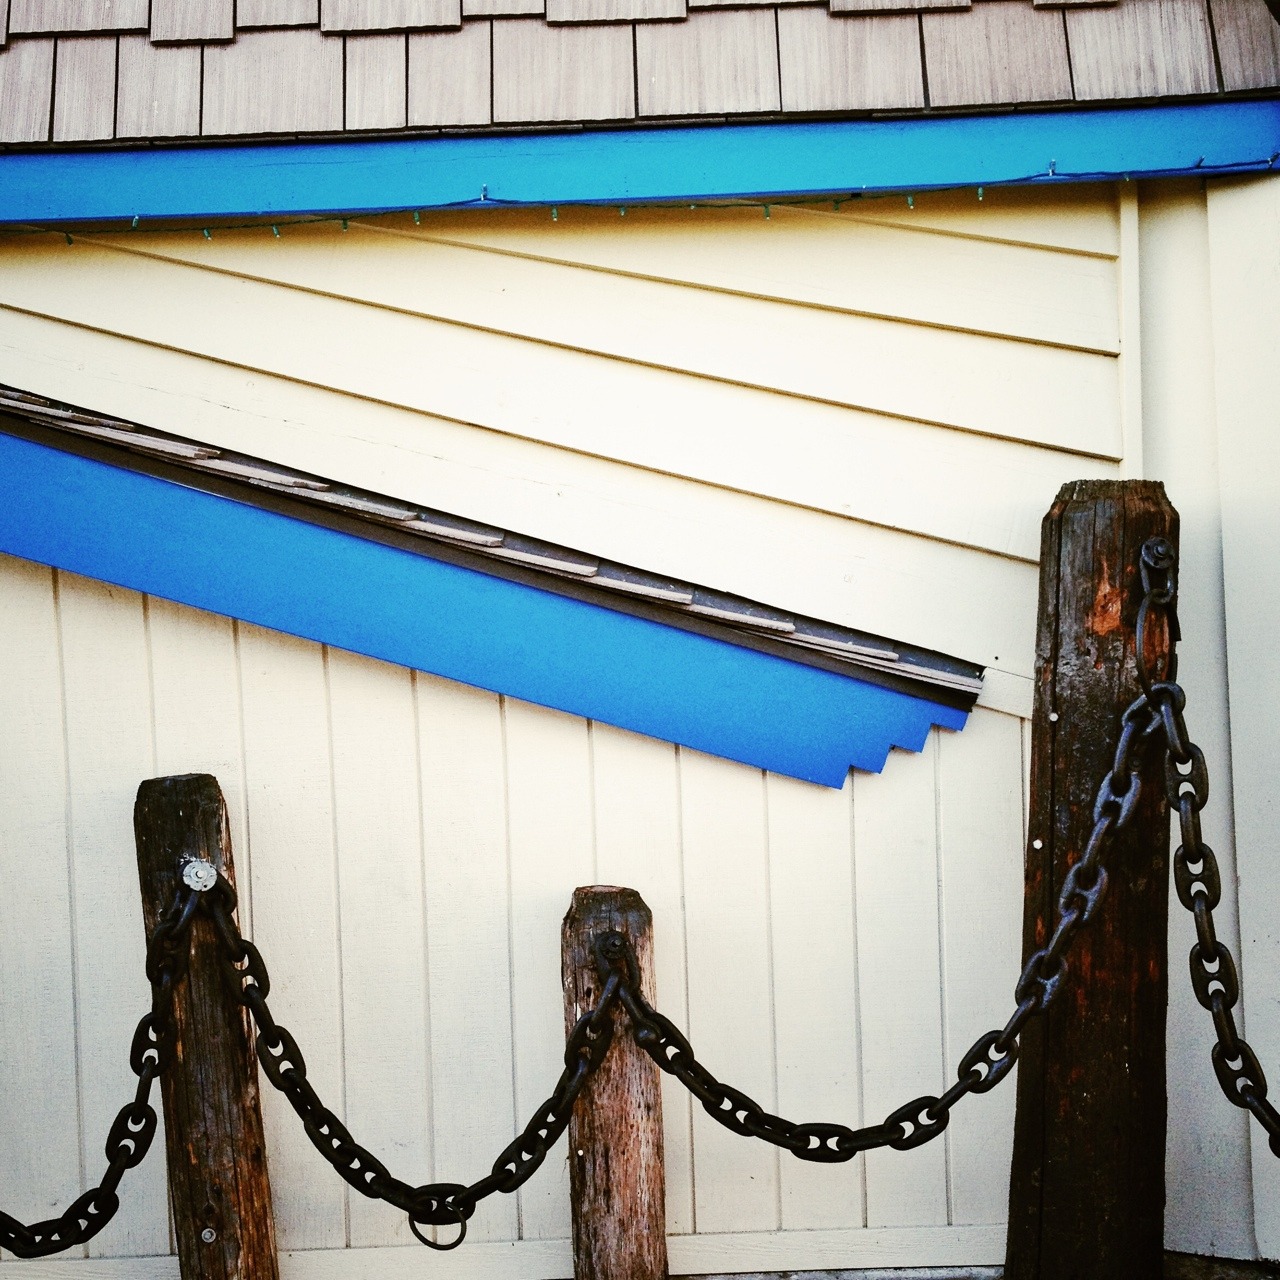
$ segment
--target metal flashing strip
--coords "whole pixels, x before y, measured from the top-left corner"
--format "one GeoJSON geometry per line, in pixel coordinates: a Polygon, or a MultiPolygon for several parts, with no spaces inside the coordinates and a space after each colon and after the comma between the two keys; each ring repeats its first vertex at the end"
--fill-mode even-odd
{"type": "Polygon", "coordinates": [[[0,224],[86,223],[144,219],[207,219],[351,214],[449,207],[754,199],[973,186],[1270,171],[1280,154],[1280,102],[1268,99],[1169,105],[896,118],[502,134],[493,132],[398,139],[27,151],[0,154],[0,224]]]}
{"type": "Polygon", "coordinates": [[[728,640],[965,709],[970,708],[982,689],[982,669],[974,664],[806,616],[785,612],[746,598],[665,577],[564,547],[248,456],[0,385],[0,411],[17,419],[9,428],[41,442],[220,494],[417,552],[423,551],[481,571],[728,640]]]}
{"type": "Polygon", "coordinates": [[[892,747],[921,750],[932,726],[962,729],[967,710],[752,648],[502,577],[445,558],[406,549],[11,434],[10,423],[0,422],[0,551],[16,556],[434,674],[815,783],[839,788],[851,767],[878,772],[892,747]]]}

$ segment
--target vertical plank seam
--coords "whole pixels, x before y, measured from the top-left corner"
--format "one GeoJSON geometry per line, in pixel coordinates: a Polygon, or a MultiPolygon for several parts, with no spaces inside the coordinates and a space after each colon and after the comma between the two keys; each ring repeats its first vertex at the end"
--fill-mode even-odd
{"type": "Polygon", "coordinates": [[[930,109],[931,99],[928,69],[926,37],[923,25],[923,14],[917,14],[918,39],[922,84],[922,94],[924,107],[926,111],[930,109]]]}
{"type": "Polygon", "coordinates": [[[141,596],[146,673],[149,707],[148,721],[151,756],[151,772],[154,777],[160,772],[157,721],[157,703],[155,683],[155,671],[150,599],[144,592],[141,596]]]}
{"type": "Polygon", "coordinates": [[[347,128],[348,114],[348,102],[347,98],[349,85],[348,78],[349,38],[345,33],[341,38],[342,44],[342,59],[340,97],[341,101],[341,130],[345,132],[347,128]]]}
{"type": "MultiPolygon", "coordinates": [[[[329,776],[332,857],[331,866],[334,886],[336,970],[339,1066],[339,1105],[344,1123],[348,1120],[347,1059],[345,1006],[345,976],[343,958],[342,919],[342,882],[340,868],[339,835],[330,650],[329,645],[322,645],[321,649],[324,683],[326,727],[326,742],[329,776]]],[[[351,1222],[350,1189],[344,1181],[342,1188],[343,1221],[345,1248],[351,1248],[351,1222]]]]}
{"type": "MultiPolygon", "coordinates": [[[[948,980],[944,872],[944,847],[943,810],[941,802],[941,731],[935,727],[930,732],[930,750],[933,780],[936,910],[938,922],[939,1003],[941,1076],[942,1087],[946,1088],[951,1059],[948,1011],[948,980]]],[[[954,1226],[954,1173],[952,1143],[953,1132],[949,1125],[943,1132],[944,1189],[947,1226],[954,1226]]]]}
{"type": "Polygon", "coordinates": [[[248,754],[244,687],[242,633],[240,620],[231,619],[237,698],[237,713],[240,749],[240,792],[243,809],[243,842],[241,859],[242,871],[237,888],[241,907],[242,925],[251,939],[254,935],[253,920],[253,890],[252,823],[248,803],[249,790],[248,777],[248,754]]]}
{"type": "Polygon", "coordinates": [[[775,40],[775,59],[779,92],[778,99],[778,111],[784,110],[783,104],[784,100],[781,55],[781,43],[779,9],[774,6],[773,13],[773,20],[775,40]]]}
{"type": "Polygon", "coordinates": [[[55,123],[55,116],[57,100],[58,58],[61,42],[58,38],[54,38],[51,59],[51,78],[49,88],[49,105],[48,120],[45,141],[52,142],[54,137],[55,123]]]}
{"type": "Polygon", "coordinates": [[[113,82],[111,138],[115,139],[118,135],[119,95],[120,67],[120,37],[116,36],[114,43],[114,78],[113,82]]]}
{"type": "Polygon", "coordinates": [[[1118,281],[1120,289],[1120,371],[1121,478],[1144,478],[1145,472],[1143,430],[1141,304],[1138,198],[1135,184],[1125,181],[1117,186],[1118,229],[1119,233],[1118,281]]]}
{"type": "MultiPolygon", "coordinates": [[[[158,737],[158,701],[156,693],[154,643],[151,604],[151,597],[143,592],[141,598],[148,698],[148,722],[150,731],[151,775],[156,777],[161,771],[158,737]]],[[[164,1196],[166,1227],[170,1248],[173,1253],[177,1254],[177,1232],[171,1195],[164,1196]]],[[[116,46],[117,86],[118,82],[119,43],[117,38],[116,46]]]]}
{"type": "Polygon", "coordinates": [[[639,103],[639,89],[640,85],[638,55],[638,23],[632,22],[631,26],[633,99],[635,118],[640,120],[639,103]]]}
{"type": "MultiPolygon", "coordinates": [[[[686,841],[683,773],[683,751],[679,744],[675,744],[675,771],[678,861],[680,886],[681,923],[685,1019],[687,1034],[692,1034],[691,997],[689,974],[689,943],[686,865],[686,841]]],[[[692,1101],[685,1090],[681,1089],[682,1103],[687,1121],[688,1133],[689,1213],[690,1233],[697,1234],[697,1206],[695,1143],[696,1139],[692,1101]]]]}
{"type": "MultiPolygon", "coordinates": [[[[854,1013],[856,1031],[855,1048],[855,1066],[857,1125],[863,1125],[866,1121],[860,958],[857,901],[857,839],[855,814],[857,781],[857,773],[851,770],[847,776],[849,784],[848,818],[851,897],[851,918],[854,1013]]],[[[869,1195],[866,1152],[858,1154],[862,1230],[869,1225],[869,1195]]]]}
{"type": "Polygon", "coordinates": [[[1206,18],[1210,39],[1217,88],[1217,92],[1225,92],[1225,84],[1219,47],[1214,14],[1214,7],[1212,3],[1206,2],[1205,6],[1206,18]]]}
{"type": "MultiPolygon", "coordinates": [[[[773,872],[773,860],[768,771],[760,770],[760,785],[762,812],[762,839],[764,859],[764,882],[766,937],[766,961],[768,977],[769,1023],[770,1030],[772,1077],[772,1111],[777,1114],[780,1106],[779,1040],[777,1022],[778,1009],[772,884],[773,872]]],[[[781,1150],[772,1146],[770,1153],[774,1167],[775,1230],[782,1230],[783,1220],[781,1150]]]]}
{"type": "Polygon", "coordinates": [[[1068,83],[1072,102],[1076,100],[1076,91],[1074,79],[1074,67],[1070,39],[1070,31],[1065,8],[1060,13],[1060,19],[1063,31],[1068,73],[1068,83]]]}
{"type": "Polygon", "coordinates": [[[428,1177],[432,1182],[437,1179],[435,1154],[436,1142],[434,1084],[431,1047],[434,1042],[431,991],[430,925],[426,832],[427,828],[426,801],[423,767],[420,685],[419,672],[410,670],[410,697],[414,735],[414,761],[417,796],[420,889],[421,893],[423,949],[423,1012],[426,1050],[424,1065],[426,1080],[424,1129],[428,1144],[428,1177]]]}
{"type": "Polygon", "coordinates": [[[595,739],[595,721],[586,719],[589,821],[591,838],[592,881],[597,885],[600,881],[599,858],[599,831],[595,739]]]}
{"type": "MultiPolygon", "coordinates": [[[[62,572],[54,568],[51,572],[52,601],[54,617],[62,726],[66,822],[68,903],[71,947],[70,966],[71,991],[74,1014],[73,1025],[74,1064],[76,1087],[77,1144],[80,1192],[87,1186],[85,1139],[83,1050],[81,1028],[81,997],[80,993],[74,826],[75,819],[72,781],[69,714],[62,601],[62,572]]],[[[88,1246],[82,1246],[79,1252],[82,1258],[88,1258],[88,1246]]]]}
{"type": "MultiPolygon", "coordinates": [[[[511,808],[510,803],[510,771],[508,717],[508,698],[499,694],[499,712],[501,751],[505,867],[506,881],[508,986],[510,994],[509,1007],[509,1029],[511,1049],[511,1073],[512,1113],[518,1125],[520,1112],[516,1002],[515,958],[511,808]]],[[[519,1190],[515,1193],[516,1213],[516,1240],[524,1239],[524,1215],[523,1192],[519,1190]]]]}

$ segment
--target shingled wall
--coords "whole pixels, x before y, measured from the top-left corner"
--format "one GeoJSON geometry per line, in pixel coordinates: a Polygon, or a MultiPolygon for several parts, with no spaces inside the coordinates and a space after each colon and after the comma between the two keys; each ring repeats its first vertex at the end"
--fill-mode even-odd
{"type": "Polygon", "coordinates": [[[80,144],[144,139],[417,131],[899,112],[1215,96],[1280,88],[1280,30],[1262,0],[1055,0],[857,0],[745,2],[738,0],[261,0],[0,0],[0,145],[80,144]]]}

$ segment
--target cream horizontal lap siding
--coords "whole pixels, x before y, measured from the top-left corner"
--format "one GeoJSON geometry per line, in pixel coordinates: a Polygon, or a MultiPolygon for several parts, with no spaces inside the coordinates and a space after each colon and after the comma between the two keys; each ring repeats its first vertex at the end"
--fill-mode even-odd
{"type": "MultiPolygon", "coordinates": [[[[575,884],[634,883],[655,909],[660,1004],[691,1036],[708,1064],[786,1115],[872,1122],[912,1095],[939,1090],[972,1037],[1005,1019],[1018,957],[1024,780],[1040,516],[1066,478],[1143,474],[1142,396],[1164,385],[1161,360],[1198,377],[1185,330],[1163,331],[1145,304],[1178,278],[1147,244],[1133,188],[960,193],[764,209],[491,211],[235,232],[17,237],[0,242],[0,381],[620,560],[990,664],[987,691],[968,728],[830,792],[17,561],[0,561],[0,719],[20,730],[0,736],[1,1089],[41,1100],[1,1120],[0,1205],[33,1219],[94,1177],[106,1121],[126,1086],[128,1035],[145,998],[129,813],[137,781],[156,772],[214,771],[229,795],[251,929],[273,968],[279,1016],[298,1036],[321,1094],[399,1175],[416,1179],[477,1177],[550,1088],[561,1051],[557,924],[575,884]]],[[[944,1142],[833,1168],[806,1166],[725,1134],[676,1092],[666,1092],[669,1218],[676,1274],[1000,1261],[1013,1099],[1008,1087],[959,1108],[944,1142]]],[[[269,1143],[287,1275],[395,1277],[421,1265],[399,1216],[348,1193],[319,1163],[288,1110],[267,1099],[269,1143]]],[[[1247,1161],[1222,1129],[1202,1053],[1172,1106],[1171,1244],[1247,1255],[1252,1249],[1247,1161]]],[[[568,1276],[567,1171],[559,1151],[518,1197],[484,1202],[466,1248],[435,1263],[444,1275],[568,1276]]],[[[168,1253],[162,1182],[155,1159],[127,1187],[128,1214],[89,1250],[112,1258],[168,1253]]],[[[1189,483],[1190,400],[1157,397],[1145,434],[1189,483]]],[[[1187,661],[1220,683],[1222,655],[1209,644],[1187,661]]],[[[1159,191],[1141,208],[1153,227],[1179,207],[1159,191]]],[[[1194,1021],[1174,963],[1175,1018],[1194,1021]]],[[[132,1261],[102,1264],[94,1275],[143,1275],[132,1261]]],[[[1213,584],[1207,559],[1188,578],[1213,584]]],[[[40,1263],[27,1275],[77,1274],[40,1263]]]]}
{"type": "Polygon", "coordinates": [[[490,211],[281,229],[78,237],[20,237],[4,245],[0,285],[0,358],[15,384],[386,492],[458,511],[630,563],[963,655],[992,666],[991,705],[1027,710],[1039,516],[1063,478],[1140,470],[1136,352],[1134,293],[1136,205],[1106,188],[1075,194],[998,190],[808,206],[741,209],[490,211]]]}

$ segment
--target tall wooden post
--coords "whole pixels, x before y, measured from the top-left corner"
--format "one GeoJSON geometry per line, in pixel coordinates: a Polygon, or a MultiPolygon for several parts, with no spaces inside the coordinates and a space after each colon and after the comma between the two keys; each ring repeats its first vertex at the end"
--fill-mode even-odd
{"type": "MultiPolygon", "coordinates": [[[[1168,817],[1160,768],[1153,760],[1144,774],[1144,794],[1131,825],[1115,839],[1108,857],[1111,884],[1098,916],[1080,933],[1070,954],[1067,984],[1046,1015],[1029,1023],[1021,1039],[1005,1280],[1160,1280],[1162,1272],[1166,1102],[1165,1039],[1167,976],[1168,817]]],[[[1024,925],[1024,957],[1043,946],[1052,930],[1062,878],[1083,850],[1092,825],[1094,793],[1111,764],[1119,733],[1119,714],[1140,691],[1135,662],[1135,623],[1142,592],[1138,571],[1140,547],[1154,535],[1177,542],[1178,518],[1158,482],[1081,481],[1065,485],[1043,523],[1024,925]]],[[[1148,652],[1156,670],[1164,655],[1148,652]]]]}
{"type": "MultiPolygon", "coordinates": [[[[667,1280],[662,1116],[658,1066],[633,1043],[627,1013],[615,1006],[613,1044],[600,1067],[589,1080],[574,1109],[569,1130],[575,1280],[667,1280]]],[[[629,939],[639,963],[642,995],[654,1002],[652,915],[638,893],[632,889],[597,886],[576,889],[562,931],[562,966],[567,1030],[598,1001],[602,985],[592,944],[599,933],[616,930],[629,939]]]]}
{"type": "MultiPolygon", "coordinates": [[[[250,1042],[247,1011],[233,998],[221,974],[216,928],[202,912],[193,918],[188,976],[175,990],[174,1009],[178,1030],[177,1058],[161,1078],[171,1198],[182,1280],[278,1280],[279,1273],[258,1088],[257,1063],[250,1042]]],[[[147,936],[173,902],[180,883],[181,865],[191,858],[213,863],[234,885],[234,871],[225,804],[216,779],[206,774],[150,779],[140,786],[135,807],[135,833],[147,936]]]]}

